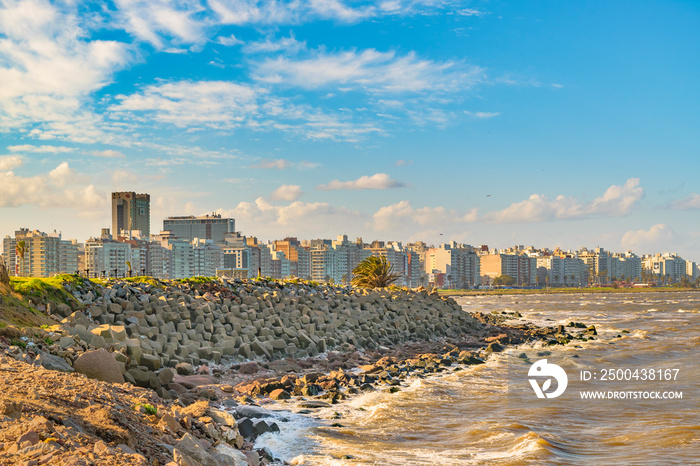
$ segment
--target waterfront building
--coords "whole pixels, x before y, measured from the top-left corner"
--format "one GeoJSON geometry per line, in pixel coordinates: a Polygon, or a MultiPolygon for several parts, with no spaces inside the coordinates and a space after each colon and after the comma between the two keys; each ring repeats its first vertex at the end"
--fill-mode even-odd
{"type": "Polygon", "coordinates": [[[163,220],[163,230],[171,232],[175,237],[192,242],[195,238],[202,239],[211,240],[215,243],[225,243],[226,234],[231,234],[235,232],[235,220],[231,218],[222,218],[220,214],[212,213],[212,214],[198,217],[192,216],[185,216],[169,217],[163,220]]]}
{"type": "Polygon", "coordinates": [[[117,235],[123,230],[139,230],[141,237],[146,238],[150,236],[150,194],[138,194],[134,192],[112,192],[112,231],[117,235]]]}
{"type": "Polygon", "coordinates": [[[10,275],[30,277],[50,277],[59,273],[75,273],[78,269],[78,256],[79,246],[76,240],[62,240],[60,233],[55,232],[47,234],[38,230],[30,230],[25,228],[15,231],[14,236],[6,236],[3,240],[3,257],[10,275]],[[24,241],[24,250],[22,258],[17,251],[17,244],[24,241]]]}
{"type": "Polygon", "coordinates": [[[529,286],[537,284],[537,258],[525,255],[505,254],[495,253],[493,254],[484,254],[480,255],[480,270],[482,283],[490,285],[496,277],[506,275],[512,278],[517,286],[529,286]]]}
{"type": "Polygon", "coordinates": [[[444,275],[443,286],[447,288],[459,288],[464,289],[481,285],[481,265],[480,258],[471,246],[452,242],[448,244],[443,244],[436,248],[429,248],[425,254],[425,273],[436,275],[440,273],[444,275]]]}

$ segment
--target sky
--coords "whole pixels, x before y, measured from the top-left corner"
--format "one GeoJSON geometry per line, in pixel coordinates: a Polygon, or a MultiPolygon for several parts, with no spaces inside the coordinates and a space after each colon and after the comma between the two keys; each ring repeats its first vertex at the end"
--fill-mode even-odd
{"type": "Polygon", "coordinates": [[[237,231],[263,240],[329,238],[346,233],[350,239],[440,242],[454,241],[500,248],[516,245],[569,249],[603,247],[614,252],[676,252],[686,259],[700,261],[700,7],[699,1],[595,0],[583,2],[540,1],[326,0],[293,1],[233,0],[117,0],[112,2],[0,0],[0,237],[22,227],[63,233],[63,237],[83,241],[111,224],[111,191],[147,192],[151,195],[151,231],[159,231],[166,216],[217,213],[235,218],[237,231]]]}

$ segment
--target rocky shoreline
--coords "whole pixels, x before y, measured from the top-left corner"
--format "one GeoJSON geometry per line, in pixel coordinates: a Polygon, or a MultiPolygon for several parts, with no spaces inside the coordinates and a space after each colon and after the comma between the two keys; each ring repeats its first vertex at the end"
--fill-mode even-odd
{"type": "Polygon", "coordinates": [[[0,395],[0,464],[213,464],[269,464],[275,461],[269,451],[253,449],[256,436],[281,429],[257,405],[294,399],[297,412],[309,413],[360,393],[377,390],[399,391],[407,379],[461,369],[464,365],[481,364],[490,352],[502,351],[505,346],[538,339],[552,345],[593,337],[595,329],[536,328],[530,325],[503,326],[498,316],[465,313],[455,301],[422,291],[397,290],[368,290],[303,283],[252,280],[151,283],[120,281],[102,287],[88,281],[66,288],[76,300],[46,308],[60,323],[50,328],[17,330],[6,326],[0,334],[0,372],[10,388],[0,395]],[[77,414],[97,405],[111,430],[92,427],[92,416],[77,414]],[[100,455],[110,453],[121,459],[117,463],[104,462],[100,455]]]}

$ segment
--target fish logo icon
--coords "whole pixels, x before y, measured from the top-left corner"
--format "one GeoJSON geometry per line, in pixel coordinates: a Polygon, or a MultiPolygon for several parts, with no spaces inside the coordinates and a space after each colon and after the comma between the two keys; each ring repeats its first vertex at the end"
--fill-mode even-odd
{"type": "Polygon", "coordinates": [[[538,398],[555,398],[563,394],[566,389],[568,382],[568,378],[566,372],[559,366],[555,364],[547,362],[547,359],[541,359],[532,364],[528,372],[528,377],[548,377],[540,386],[537,379],[528,379],[538,398]],[[552,379],[557,380],[557,388],[552,392],[547,392],[551,386],[552,379]]]}

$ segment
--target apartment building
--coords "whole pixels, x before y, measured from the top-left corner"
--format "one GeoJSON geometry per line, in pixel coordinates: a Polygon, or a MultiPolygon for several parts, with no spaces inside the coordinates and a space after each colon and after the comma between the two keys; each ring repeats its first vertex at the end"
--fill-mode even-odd
{"type": "Polygon", "coordinates": [[[49,277],[61,273],[75,273],[78,269],[79,245],[76,240],[63,240],[60,233],[54,232],[49,234],[36,230],[22,229],[15,231],[14,236],[6,236],[3,240],[3,258],[10,275],[30,277],[49,277]],[[17,244],[24,244],[24,250],[18,253],[17,244]]]}
{"type": "Polygon", "coordinates": [[[516,285],[521,286],[529,286],[537,284],[537,258],[525,255],[505,254],[495,253],[493,254],[484,254],[480,255],[480,267],[481,279],[483,284],[491,284],[495,278],[504,275],[511,277],[516,285]]]}
{"type": "Polygon", "coordinates": [[[189,242],[199,239],[210,240],[215,243],[226,243],[226,235],[235,233],[235,220],[231,218],[222,218],[220,214],[212,213],[211,215],[199,216],[185,216],[169,217],[163,220],[163,230],[171,232],[176,238],[186,240],[189,242]]]}
{"type": "Polygon", "coordinates": [[[441,276],[438,274],[444,274],[444,287],[451,288],[460,288],[464,289],[481,285],[481,264],[480,259],[471,246],[453,242],[448,244],[443,244],[436,248],[429,248],[425,254],[425,272],[434,276],[441,276]]]}

